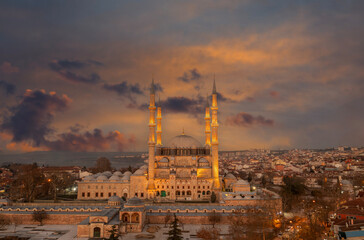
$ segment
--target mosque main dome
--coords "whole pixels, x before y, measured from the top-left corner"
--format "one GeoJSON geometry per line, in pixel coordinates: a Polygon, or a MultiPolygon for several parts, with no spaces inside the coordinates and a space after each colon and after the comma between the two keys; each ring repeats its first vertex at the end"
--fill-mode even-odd
{"type": "Polygon", "coordinates": [[[191,136],[182,134],[183,135],[179,135],[171,139],[171,140],[167,145],[166,147],[173,148],[199,148],[203,147],[201,143],[196,139],[191,136]]]}

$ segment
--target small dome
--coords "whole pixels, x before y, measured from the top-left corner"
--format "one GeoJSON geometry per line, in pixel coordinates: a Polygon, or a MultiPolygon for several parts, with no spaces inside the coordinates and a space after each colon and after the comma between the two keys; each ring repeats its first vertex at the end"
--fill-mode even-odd
{"type": "Polygon", "coordinates": [[[144,175],[144,171],[142,169],[138,169],[138,170],[134,172],[133,176],[140,176],[144,175]]]}
{"type": "Polygon", "coordinates": [[[130,198],[125,205],[128,206],[143,206],[144,204],[142,200],[136,197],[132,197],[134,198],[130,198]]]}
{"type": "Polygon", "coordinates": [[[169,162],[168,158],[165,157],[163,158],[158,162],[163,163],[168,163],[169,162]]]}
{"type": "Polygon", "coordinates": [[[130,175],[125,175],[120,179],[123,181],[129,181],[130,179],[130,175]]]}
{"type": "Polygon", "coordinates": [[[109,177],[113,174],[109,171],[106,171],[102,173],[104,175],[108,177],[109,177]]]}
{"type": "Polygon", "coordinates": [[[232,173],[229,173],[223,178],[230,179],[236,180],[236,178],[232,173]]]}
{"type": "Polygon", "coordinates": [[[239,185],[249,185],[249,182],[246,181],[242,179],[239,180],[234,184],[239,185]]]}
{"type": "Polygon", "coordinates": [[[95,180],[95,177],[92,175],[88,176],[87,175],[84,179],[84,181],[91,181],[95,180]]]}
{"type": "Polygon", "coordinates": [[[133,174],[129,171],[125,171],[127,172],[124,172],[123,176],[124,174],[124,176],[127,175],[129,176],[133,174]]]}
{"type": "Polygon", "coordinates": [[[109,180],[114,181],[119,181],[120,179],[120,177],[116,175],[114,175],[110,177],[109,180]]]}
{"type": "Polygon", "coordinates": [[[144,165],[139,168],[144,170],[148,169],[148,166],[146,165],[144,165]]]}
{"type": "Polygon", "coordinates": [[[105,175],[101,175],[99,176],[98,176],[96,180],[99,181],[107,181],[108,179],[105,175]]]}
{"type": "Polygon", "coordinates": [[[113,206],[121,205],[122,202],[124,202],[123,199],[119,198],[121,197],[115,196],[111,196],[108,200],[108,205],[113,206]]]}
{"type": "Polygon", "coordinates": [[[175,137],[167,144],[167,147],[174,148],[198,148],[203,147],[201,143],[199,141],[192,137],[187,135],[179,135],[175,137]]]}
{"type": "Polygon", "coordinates": [[[113,173],[113,175],[120,176],[124,175],[119,171],[117,171],[113,173]]]}
{"type": "Polygon", "coordinates": [[[197,161],[200,163],[208,163],[208,160],[204,158],[201,158],[197,161]]]}

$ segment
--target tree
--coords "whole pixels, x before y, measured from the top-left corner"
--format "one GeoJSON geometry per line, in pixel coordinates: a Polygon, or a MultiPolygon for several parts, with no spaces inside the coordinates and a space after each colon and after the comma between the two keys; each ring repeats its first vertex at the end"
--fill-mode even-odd
{"type": "Polygon", "coordinates": [[[119,239],[119,238],[121,235],[119,229],[118,230],[117,225],[113,225],[111,230],[108,230],[108,231],[110,234],[109,240],[114,240],[119,239]]]}
{"type": "Polygon", "coordinates": [[[252,172],[249,172],[248,177],[247,179],[249,183],[253,180],[253,176],[252,172]]]}
{"type": "Polygon", "coordinates": [[[111,171],[112,170],[110,160],[108,158],[104,157],[101,157],[97,159],[95,169],[95,173],[107,171],[111,171]]]}
{"type": "Polygon", "coordinates": [[[214,229],[215,225],[215,224],[219,223],[221,220],[222,216],[221,214],[216,212],[217,211],[214,211],[208,214],[208,218],[214,229]]]}
{"type": "Polygon", "coordinates": [[[197,237],[204,240],[218,240],[219,238],[219,229],[216,228],[210,229],[202,227],[197,232],[197,237]]]}
{"type": "Polygon", "coordinates": [[[43,174],[36,164],[31,164],[33,165],[22,165],[19,170],[19,172],[16,176],[17,180],[12,183],[10,195],[13,200],[17,200],[18,199],[23,198],[28,202],[33,202],[34,200],[39,194],[38,186],[41,186],[44,182],[44,176],[43,174]]]}
{"type": "Polygon", "coordinates": [[[10,223],[9,219],[4,215],[2,214],[0,214],[0,229],[5,229],[10,223]]]}
{"type": "Polygon", "coordinates": [[[167,224],[172,218],[172,215],[168,212],[164,218],[165,228],[167,224]]]}
{"type": "Polygon", "coordinates": [[[216,194],[214,193],[216,192],[212,192],[211,195],[211,202],[214,203],[216,202],[217,198],[216,194]]]}
{"type": "Polygon", "coordinates": [[[285,211],[289,211],[291,210],[294,203],[299,203],[298,198],[305,192],[305,188],[304,181],[302,178],[287,176],[286,175],[283,179],[284,185],[282,188],[281,192],[283,207],[285,211]]]}
{"type": "Polygon", "coordinates": [[[53,199],[55,203],[57,200],[57,193],[61,190],[63,190],[73,184],[74,180],[72,176],[68,173],[64,172],[65,173],[54,174],[50,176],[47,180],[51,187],[51,191],[53,192],[53,199]]]}
{"type": "Polygon", "coordinates": [[[182,232],[180,228],[179,227],[179,223],[178,225],[179,220],[177,218],[175,214],[174,215],[174,219],[170,226],[170,231],[169,229],[168,236],[169,234],[168,240],[181,240],[183,239],[182,234],[182,232]]]}
{"type": "Polygon", "coordinates": [[[263,175],[261,182],[263,187],[265,188],[267,183],[266,177],[263,175]]]}
{"type": "Polygon", "coordinates": [[[41,227],[43,225],[43,221],[49,218],[49,217],[46,211],[42,210],[36,210],[38,211],[34,211],[32,215],[33,220],[39,222],[41,227]]]}

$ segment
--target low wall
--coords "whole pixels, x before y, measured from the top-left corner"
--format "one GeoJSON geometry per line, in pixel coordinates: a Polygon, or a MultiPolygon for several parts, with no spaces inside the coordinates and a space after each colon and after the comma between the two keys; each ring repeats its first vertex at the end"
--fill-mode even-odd
{"type": "MultiPolygon", "coordinates": [[[[195,224],[199,225],[204,224],[211,224],[211,222],[209,220],[208,216],[179,216],[177,215],[178,220],[182,223],[189,224],[195,224]]],[[[147,216],[147,219],[148,223],[153,224],[165,224],[165,216],[147,216]]],[[[221,221],[217,224],[229,224],[231,220],[231,216],[221,216],[221,221]]],[[[172,217],[170,221],[172,221],[173,215],[172,217]]]]}
{"type": "MultiPolygon", "coordinates": [[[[71,214],[67,213],[63,214],[54,214],[48,213],[48,219],[44,220],[42,224],[57,225],[76,225],[87,218],[89,216],[89,212],[86,216],[86,214],[71,214]]],[[[33,218],[32,213],[26,214],[23,213],[19,214],[15,213],[17,212],[7,213],[2,213],[0,212],[1,215],[8,219],[9,219],[12,224],[16,223],[17,224],[27,224],[31,225],[36,224],[38,226],[39,222],[33,220],[33,218]]]]}

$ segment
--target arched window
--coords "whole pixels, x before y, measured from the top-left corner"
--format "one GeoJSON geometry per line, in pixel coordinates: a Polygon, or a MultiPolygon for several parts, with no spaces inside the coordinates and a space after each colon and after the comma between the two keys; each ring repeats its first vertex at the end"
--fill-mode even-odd
{"type": "Polygon", "coordinates": [[[127,223],[130,222],[130,215],[128,213],[124,213],[123,215],[122,213],[122,221],[127,223]]]}
{"type": "Polygon", "coordinates": [[[134,223],[138,223],[139,221],[139,214],[137,213],[133,213],[131,217],[131,222],[134,223]]]}
{"type": "Polygon", "coordinates": [[[94,230],[93,236],[94,235],[93,237],[97,238],[101,237],[101,229],[99,227],[95,227],[94,230]]]}
{"type": "Polygon", "coordinates": [[[191,191],[187,191],[187,195],[191,195],[191,191]]]}

